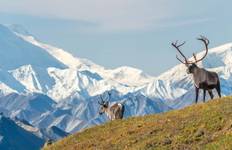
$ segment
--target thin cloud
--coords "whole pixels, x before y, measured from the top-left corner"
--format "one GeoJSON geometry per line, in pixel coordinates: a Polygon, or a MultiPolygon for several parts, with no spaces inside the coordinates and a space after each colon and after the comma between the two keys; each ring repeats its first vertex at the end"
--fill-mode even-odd
{"type": "MultiPolygon", "coordinates": [[[[182,18],[182,20],[177,22],[167,22],[170,24],[167,26],[176,26],[187,25],[193,23],[198,23],[202,22],[207,21],[207,18],[199,19],[187,20],[183,18],[189,17],[204,16],[209,14],[210,10],[213,10],[222,4],[222,2],[209,3],[212,1],[208,0],[202,1],[198,0],[194,1],[178,0],[114,0],[19,0],[1,0],[0,5],[0,11],[2,12],[20,14],[63,19],[83,21],[84,22],[89,22],[96,25],[92,30],[99,31],[106,31],[141,30],[147,30],[162,26],[166,26],[163,22],[163,20],[171,20],[174,18],[182,18]],[[205,10],[205,7],[210,8],[205,10]]],[[[221,13],[219,12],[217,15],[221,13]]]]}
{"type": "Polygon", "coordinates": [[[48,0],[39,0],[41,1],[33,0],[22,0],[18,1],[9,1],[1,2],[0,9],[2,11],[10,13],[19,13],[27,15],[32,15],[46,17],[53,17],[65,19],[80,20],[91,22],[98,25],[100,30],[120,30],[137,29],[141,29],[149,27],[154,21],[170,16],[170,11],[172,11],[168,0],[155,0],[157,1],[149,0],[48,0]]]}
{"type": "Polygon", "coordinates": [[[167,28],[172,28],[186,26],[197,24],[200,24],[212,21],[215,19],[212,18],[190,18],[188,19],[184,19],[172,21],[164,22],[166,21],[160,22],[160,24],[156,26],[160,28],[162,27],[165,28],[169,27],[167,28]]]}

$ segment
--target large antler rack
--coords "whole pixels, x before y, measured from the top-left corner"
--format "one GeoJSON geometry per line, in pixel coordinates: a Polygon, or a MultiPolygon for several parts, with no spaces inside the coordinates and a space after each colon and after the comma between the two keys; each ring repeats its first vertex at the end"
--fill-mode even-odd
{"type": "Polygon", "coordinates": [[[182,60],[176,55],[176,57],[181,63],[186,64],[191,64],[196,63],[203,60],[207,55],[208,53],[208,49],[209,41],[206,37],[202,36],[199,36],[201,37],[196,39],[199,40],[203,42],[205,46],[206,50],[206,52],[202,58],[198,59],[197,58],[195,53],[193,53],[193,56],[195,61],[189,61],[185,55],[181,52],[180,47],[184,45],[186,42],[184,42],[180,44],[178,44],[178,41],[172,43],[172,46],[175,47],[180,54],[184,59],[184,61],[182,60]]]}

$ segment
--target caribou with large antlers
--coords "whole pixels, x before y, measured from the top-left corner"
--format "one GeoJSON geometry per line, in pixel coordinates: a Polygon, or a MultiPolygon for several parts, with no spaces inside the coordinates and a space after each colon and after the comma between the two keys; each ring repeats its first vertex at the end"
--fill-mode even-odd
{"type": "Polygon", "coordinates": [[[203,89],[203,100],[205,103],[205,98],[206,92],[207,90],[212,100],[214,96],[212,92],[213,89],[217,89],[216,90],[220,98],[221,96],[220,81],[218,76],[216,72],[214,72],[208,71],[203,68],[199,68],[196,64],[197,62],[201,61],[206,57],[208,53],[208,49],[209,41],[206,37],[202,36],[199,36],[201,37],[196,39],[199,40],[203,42],[205,47],[205,54],[199,59],[197,59],[197,57],[195,53],[193,53],[193,55],[194,61],[189,61],[181,51],[182,50],[178,49],[186,43],[184,42],[180,44],[179,45],[177,40],[175,43],[172,43],[172,46],[176,48],[177,50],[184,59],[185,60],[181,60],[176,54],[176,58],[182,63],[186,65],[187,69],[187,73],[193,75],[194,85],[195,85],[196,97],[195,101],[197,104],[199,92],[199,89],[203,89]]]}
{"type": "MultiPolygon", "coordinates": [[[[104,100],[104,99],[100,94],[101,101],[98,101],[99,105],[101,106],[100,109],[99,114],[102,115],[104,113],[106,113],[107,117],[111,120],[120,119],[122,119],[124,114],[124,105],[120,103],[116,103],[111,106],[109,105],[109,101],[104,100]]],[[[108,93],[109,98],[110,98],[110,94],[108,93]]]]}

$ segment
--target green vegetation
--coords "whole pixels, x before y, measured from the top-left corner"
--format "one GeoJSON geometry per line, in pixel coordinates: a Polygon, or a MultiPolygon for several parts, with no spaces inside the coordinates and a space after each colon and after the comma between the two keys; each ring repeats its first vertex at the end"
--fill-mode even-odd
{"type": "Polygon", "coordinates": [[[102,150],[100,149],[109,150],[121,150],[125,149],[132,150],[150,150],[154,149],[159,150],[173,149],[180,150],[196,149],[217,150],[232,150],[232,97],[226,97],[218,100],[212,100],[204,104],[199,104],[190,106],[181,110],[177,110],[155,115],[149,115],[142,117],[135,117],[123,120],[119,120],[107,123],[103,125],[87,129],[79,133],[72,135],[49,146],[44,148],[44,150],[89,150],[102,150]]]}

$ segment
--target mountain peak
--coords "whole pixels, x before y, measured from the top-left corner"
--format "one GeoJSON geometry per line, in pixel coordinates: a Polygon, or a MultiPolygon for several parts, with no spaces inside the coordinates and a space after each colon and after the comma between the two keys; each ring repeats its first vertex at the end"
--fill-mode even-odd
{"type": "Polygon", "coordinates": [[[33,66],[43,67],[47,68],[48,67],[52,67],[65,68],[66,66],[55,58],[39,47],[27,42],[17,35],[4,25],[0,25],[0,57],[1,55],[0,63],[0,67],[6,70],[14,69],[23,65],[27,65],[30,64],[33,66]]]}

